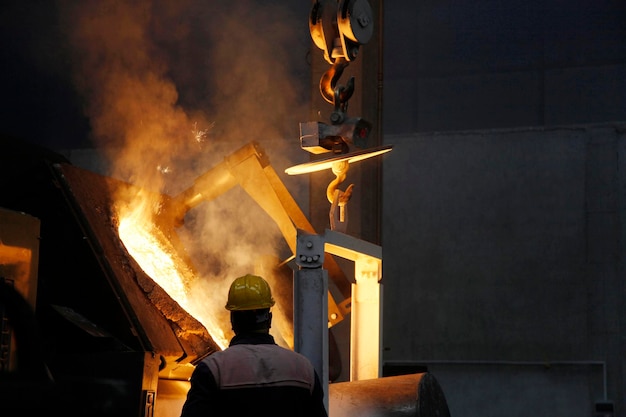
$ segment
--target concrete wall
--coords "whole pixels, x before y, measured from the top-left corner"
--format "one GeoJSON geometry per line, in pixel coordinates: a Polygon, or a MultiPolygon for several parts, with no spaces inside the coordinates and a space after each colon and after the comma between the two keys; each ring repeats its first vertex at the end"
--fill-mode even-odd
{"type": "Polygon", "coordinates": [[[485,0],[465,2],[447,0],[435,1],[400,1],[384,3],[384,134],[399,134],[403,133],[593,123],[623,120],[626,106],[626,15],[626,5],[623,1],[579,0],[566,2],[555,0],[511,0],[504,2],[485,0]]]}
{"type": "Polygon", "coordinates": [[[430,133],[386,136],[385,142],[395,145],[391,153],[383,157],[383,203],[384,361],[389,364],[424,365],[438,378],[448,399],[452,415],[475,416],[592,416],[596,401],[614,400],[618,416],[623,407],[623,323],[624,310],[622,221],[625,178],[623,166],[625,136],[622,124],[561,127],[430,133]]]}
{"type": "Polygon", "coordinates": [[[500,2],[416,1],[385,2],[384,15],[383,143],[395,145],[393,152],[383,158],[383,186],[384,358],[388,364],[425,365],[440,380],[453,416],[595,416],[594,404],[604,399],[615,402],[615,415],[624,415],[624,262],[624,131],[626,88],[626,5],[622,2],[583,0],[572,2],[528,0],[500,2]]]}

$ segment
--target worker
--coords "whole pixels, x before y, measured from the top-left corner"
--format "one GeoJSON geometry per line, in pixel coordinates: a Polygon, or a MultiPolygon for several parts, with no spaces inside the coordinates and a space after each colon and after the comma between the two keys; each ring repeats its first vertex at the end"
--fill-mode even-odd
{"type": "Polygon", "coordinates": [[[269,332],[272,320],[271,307],[275,304],[269,284],[260,276],[248,274],[237,278],[231,283],[225,308],[230,311],[230,321],[235,335],[226,349],[213,353],[198,363],[190,378],[190,387],[180,417],[236,416],[291,416],[328,416],[324,404],[324,394],[320,379],[312,364],[304,355],[277,345],[269,332]]]}

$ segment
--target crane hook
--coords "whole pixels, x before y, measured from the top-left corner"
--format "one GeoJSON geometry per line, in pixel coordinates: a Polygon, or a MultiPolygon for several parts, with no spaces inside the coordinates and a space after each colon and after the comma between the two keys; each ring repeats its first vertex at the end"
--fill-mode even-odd
{"type": "Polygon", "coordinates": [[[326,72],[322,76],[320,82],[320,92],[323,98],[328,102],[335,105],[337,107],[350,99],[354,91],[354,77],[350,78],[346,86],[342,88],[338,96],[339,103],[336,102],[335,94],[337,82],[343,73],[344,69],[349,65],[349,62],[342,58],[338,58],[326,72]]]}
{"type": "Polygon", "coordinates": [[[347,160],[343,160],[332,163],[332,171],[336,178],[327,186],[327,199],[332,204],[336,198],[339,198],[339,206],[341,207],[345,206],[351,197],[353,185],[348,186],[345,192],[338,190],[338,186],[346,179],[349,167],[349,163],[347,160]],[[339,196],[336,196],[336,191],[339,191],[339,196]]]}

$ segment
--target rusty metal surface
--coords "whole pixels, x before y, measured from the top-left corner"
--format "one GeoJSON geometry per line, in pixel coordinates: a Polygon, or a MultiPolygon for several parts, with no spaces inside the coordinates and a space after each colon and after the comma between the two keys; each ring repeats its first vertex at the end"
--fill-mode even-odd
{"type": "Polygon", "coordinates": [[[146,350],[163,356],[166,362],[164,373],[171,372],[169,368],[196,360],[220,349],[204,326],[182,308],[156,283],[144,272],[126,250],[117,233],[117,219],[112,209],[113,205],[112,194],[118,187],[134,187],[133,185],[115,180],[68,164],[61,163],[53,165],[59,177],[59,183],[83,228],[85,235],[94,251],[98,255],[99,261],[117,295],[146,350]]]}

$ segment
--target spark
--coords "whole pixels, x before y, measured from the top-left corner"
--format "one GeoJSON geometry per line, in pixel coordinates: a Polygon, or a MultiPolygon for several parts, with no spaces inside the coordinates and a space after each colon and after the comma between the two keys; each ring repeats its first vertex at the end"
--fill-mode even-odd
{"type": "Polygon", "coordinates": [[[194,123],[192,131],[193,136],[196,142],[200,143],[205,142],[208,136],[209,130],[213,128],[214,124],[215,123],[211,123],[206,129],[199,129],[196,121],[194,123]]]}

